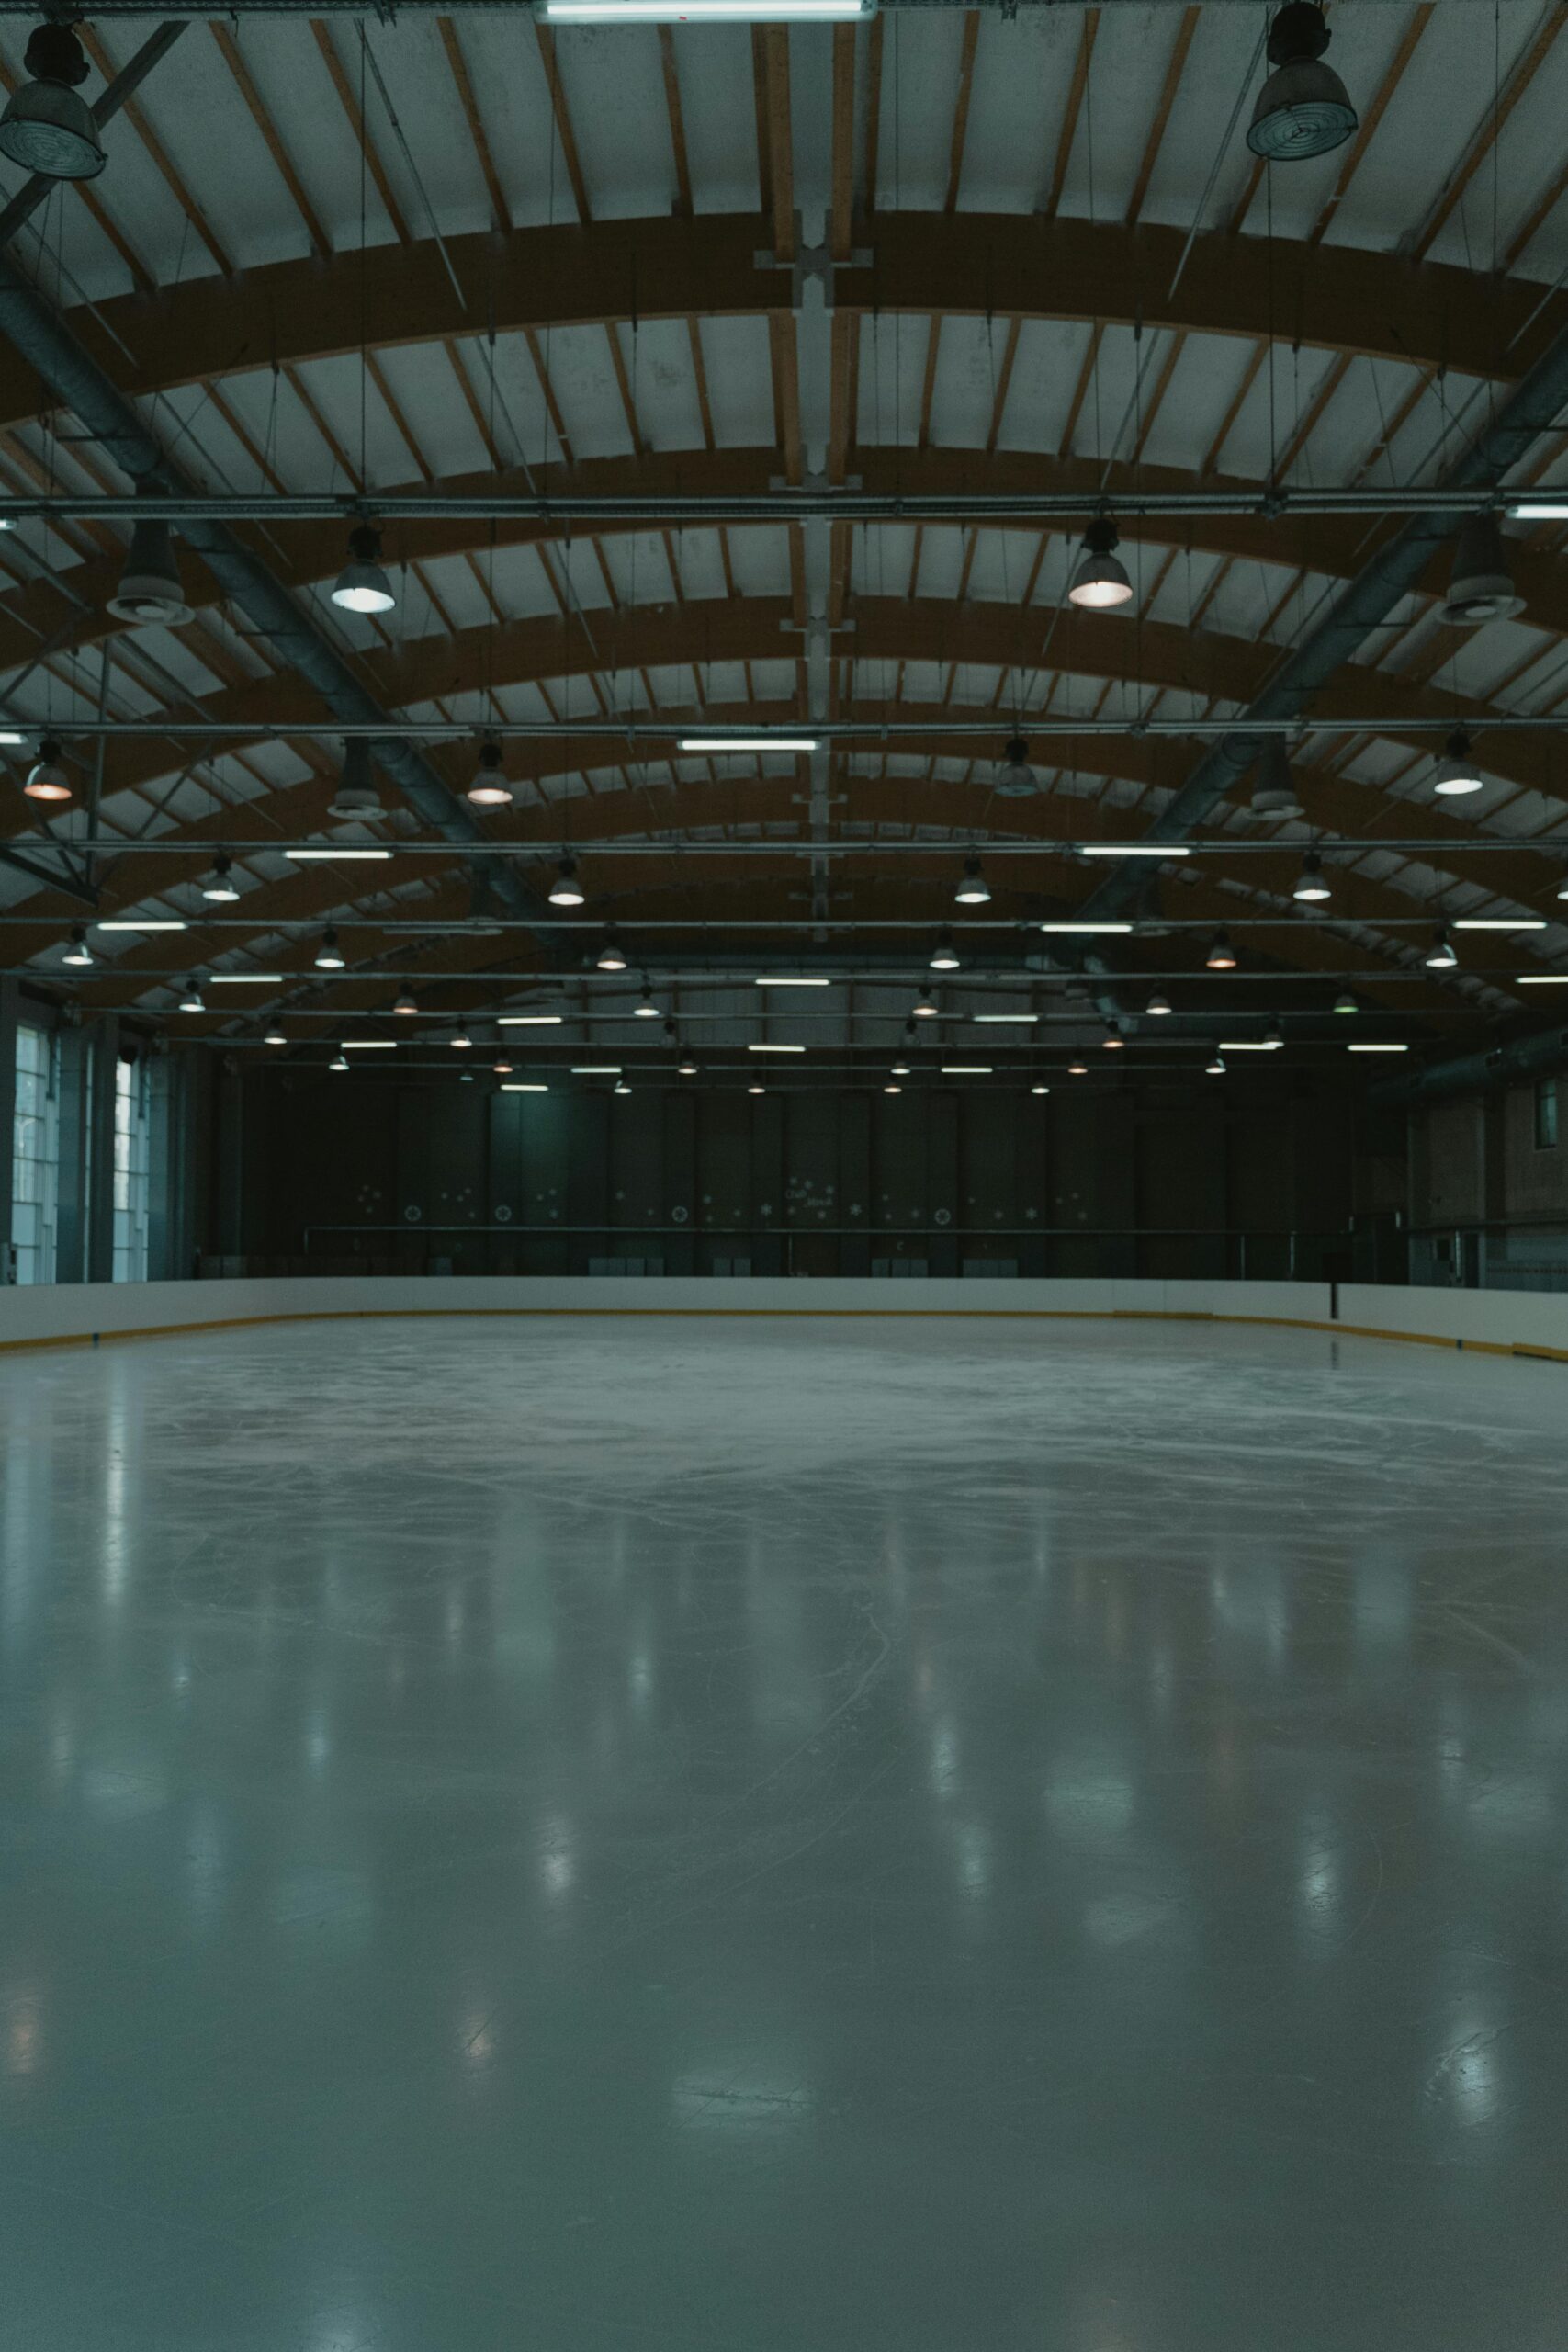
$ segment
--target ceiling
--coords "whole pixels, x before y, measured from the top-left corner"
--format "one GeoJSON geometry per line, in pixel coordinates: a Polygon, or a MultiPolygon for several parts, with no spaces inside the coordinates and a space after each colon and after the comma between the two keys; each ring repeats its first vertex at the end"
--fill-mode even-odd
{"type": "MultiPolygon", "coordinates": [[[[0,708],[21,734],[0,808],[4,969],[190,1038],[252,1040],[269,1010],[301,1052],[389,1009],[404,978],[439,1023],[567,989],[573,1008],[630,1013],[582,971],[611,920],[681,1022],[749,1011],[734,982],[770,967],[852,975],[832,1036],[851,1049],[902,1018],[939,924],[954,924],[967,966],[947,1000],[1118,1019],[1140,1050],[1278,1015],[1305,1052],[1340,1051],[1330,1006],[1348,985],[1379,1036],[1429,1053],[1525,1019],[1567,948],[1568,794],[1555,729],[1501,723],[1553,715],[1565,695],[1561,524],[1508,526],[1522,615],[1467,632],[1441,622],[1447,551],[1314,696],[1292,753],[1303,817],[1258,819],[1243,788],[1212,808],[1180,856],[1140,861],[1131,932],[1088,943],[1036,926],[1073,917],[1107,872],[1073,846],[1138,842],[1201,759],[1214,722],[1238,718],[1400,523],[1397,514],[1203,509],[1118,516],[1134,599],[1112,615],[1066,603],[1085,519],[1024,520],[1006,501],[1261,489],[1404,492],[1436,482],[1567,328],[1566,22],[1558,6],[1348,0],[1331,9],[1332,55],[1361,124],[1335,153],[1265,169],[1241,136],[1263,71],[1261,8],[1111,5],[891,10],[852,25],[557,28],[507,8],[373,18],[250,13],[190,25],[108,127],[103,176],[53,191],[12,244],[12,258],[193,486],[250,499],[233,534],[268,567],[377,711],[446,731],[415,746],[462,825],[446,840],[387,773],[379,819],[328,817],[344,747],[331,709],[190,544],[180,549],[191,622],[131,628],[107,615],[129,534],[119,517],[38,515],[0,539],[0,708]],[[412,492],[530,501],[527,512],[389,521],[383,548],[400,599],[383,623],[332,605],[350,507],[412,492]],[[796,486],[991,503],[971,521],[704,520],[700,505],[796,486]],[[62,734],[81,804],[46,826],[18,788],[40,729],[62,734]],[[679,752],[681,727],[807,730],[827,729],[817,754],[679,752]],[[562,524],[531,502],[561,495],[685,501],[683,520],[562,524]],[[503,744],[513,808],[471,813],[462,797],[490,725],[533,728],[503,744]],[[1454,722],[1474,732],[1485,788],[1460,801],[1433,798],[1433,763],[1454,722]],[[282,974],[184,1013],[180,979],[196,968],[282,974]],[[1321,839],[1335,893],[1326,909],[1292,900],[1303,849],[1321,839]],[[1454,970],[1425,965],[1436,921],[1541,923],[1461,936],[1454,970]],[[387,863],[298,865],[288,845],[389,844],[387,863]],[[588,899],[570,918],[543,903],[557,859],[575,853],[588,899]],[[296,521],[259,511],[284,492],[333,493],[345,519],[296,521]],[[966,916],[952,894],[970,848],[980,850],[993,897],[966,916]],[[1002,745],[1028,737],[1035,791],[996,791],[1002,745]],[[232,854],[239,901],[215,907],[198,888],[219,844],[232,854]],[[312,962],[323,924],[340,928],[349,970],[325,979],[312,962]],[[1203,969],[1214,925],[1237,941],[1239,980],[1203,969]],[[99,960],[85,974],[61,964],[76,922],[99,960]],[[139,917],[188,923],[175,936],[96,929],[139,917]],[[1152,980],[1177,1002],[1174,1025],[1144,1016],[1152,980]],[[170,731],[96,735],[98,716],[170,731]]],[[[0,494],[130,493],[131,479],[20,349],[0,343],[0,494]]],[[[160,21],[107,15],[85,29],[94,96],[160,21]]],[[[1536,439],[1508,486],[1563,481],[1562,434],[1536,439]]],[[[28,19],[4,17],[0,79],[19,85],[28,19]]]]}

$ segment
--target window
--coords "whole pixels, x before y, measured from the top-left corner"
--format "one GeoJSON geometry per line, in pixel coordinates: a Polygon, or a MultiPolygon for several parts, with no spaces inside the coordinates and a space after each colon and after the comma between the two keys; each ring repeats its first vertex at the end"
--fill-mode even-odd
{"type": "Polygon", "coordinates": [[[1536,1082],[1534,1097],[1534,1122],[1535,1146],[1537,1149],[1554,1148],[1559,1139],[1558,1114],[1558,1080],[1554,1078],[1544,1078],[1536,1082]]]}
{"type": "Polygon", "coordinates": [[[29,1024],[20,1024],[17,1033],[13,1134],[11,1247],[15,1282],[30,1284],[53,1283],[56,1272],[56,1232],[59,1157],[59,1111],[56,1051],[51,1033],[29,1024]]]}
{"type": "Polygon", "coordinates": [[[115,1071],[113,1175],[113,1281],[140,1282],[147,1279],[150,1170],[147,1066],[142,1062],[130,1063],[116,1059],[115,1071]]]}

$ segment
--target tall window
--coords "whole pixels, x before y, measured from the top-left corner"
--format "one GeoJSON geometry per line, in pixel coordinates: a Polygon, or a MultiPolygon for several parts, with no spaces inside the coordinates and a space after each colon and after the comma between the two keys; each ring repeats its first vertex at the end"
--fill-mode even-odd
{"type": "Polygon", "coordinates": [[[1534,1098],[1535,1144],[1537,1149],[1555,1148],[1559,1139],[1559,1104],[1558,1081],[1553,1076],[1537,1080],[1534,1098]]]}
{"type": "Polygon", "coordinates": [[[51,1033],[29,1024],[20,1024],[17,1033],[13,1141],[11,1242],[15,1279],[19,1283],[51,1283],[56,1277],[56,1219],[59,1166],[59,1112],[56,1055],[51,1033]]]}
{"type": "Polygon", "coordinates": [[[129,1063],[116,1059],[115,1070],[113,1180],[113,1279],[117,1282],[140,1282],[147,1279],[150,1168],[147,1065],[143,1062],[129,1063]]]}

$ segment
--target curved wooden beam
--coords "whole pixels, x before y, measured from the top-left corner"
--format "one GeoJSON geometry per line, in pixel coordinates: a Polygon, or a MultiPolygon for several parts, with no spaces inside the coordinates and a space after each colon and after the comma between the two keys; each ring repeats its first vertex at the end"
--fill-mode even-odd
{"type": "MultiPolygon", "coordinates": [[[[1206,234],[1194,241],[1174,300],[1167,294],[1186,239],[1179,229],[1032,215],[884,211],[857,230],[870,258],[835,271],[833,300],[838,311],[1134,322],[1255,340],[1271,332],[1284,341],[1511,380],[1525,372],[1568,320],[1568,296],[1534,284],[1349,247],[1206,234]]],[[[243,371],[299,364],[369,345],[384,348],[474,334],[654,319],[789,313],[794,300],[790,271],[758,264],[773,243],[769,217],[750,213],[633,219],[468,234],[446,242],[462,301],[430,240],[281,263],[70,311],[70,322],[94,358],[131,398],[243,371]]],[[[0,353],[0,420],[16,425],[49,405],[28,365],[9,348],[0,353]]]]}
{"type": "MultiPolygon", "coordinates": [[[[1197,516],[1119,517],[1122,540],[1349,579],[1394,526],[1353,515],[1292,516],[1212,513],[1197,516]]],[[[533,481],[539,493],[735,495],[765,489],[778,464],[772,447],[662,454],[536,469],[533,481]]],[[[858,450],[855,464],[865,489],[874,494],[950,495],[1024,493],[1039,487],[1041,460],[1032,453],[858,450]]],[[[1052,464],[1054,489],[1177,494],[1231,489],[1261,494],[1262,484],[1168,468],[1117,466],[1109,474],[1084,459],[1052,464]]],[[[61,594],[46,576],[17,585],[0,606],[0,673],[28,664],[62,619],[61,594]]],[[[265,556],[285,583],[299,592],[332,577],[343,560],[345,529],[336,523],[288,524],[271,535],[265,556]]],[[[1510,554],[1529,623],[1551,633],[1568,635],[1568,572],[1559,557],[1515,541],[1510,554]]],[[[490,524],[455,519],[403,524],[387,537],[393,563],[484,555],[492,542],[490,524]]],[[[125,630],[105,609],[118,584],[121,557],[92,557],[62,573],[85,607],[71,642],[80,650],[125,630]]],[[[495,525],[496,548],[563,547],[560,527],[526,521],[495,525]]],[[[216,605],[220,594],[195,551],[180,551],[187,594],[197,606],[216,605]]],[[[480,495],[498,488],[498,477],[487,472],[431,485],[439,494],[480,495]]],[[[1041,537],[1040,525],[987,518],[982,527],[1041,537]]],[[[1425,586],[1434,596],[1446,589],[1445,558],[1438,557],[1425,586]]],[[[592,535],[609,541],[647,526],[617,525],[592,535]]],[[[521,476],[507,476],[499,484],[525,490],[521,476]]]]}

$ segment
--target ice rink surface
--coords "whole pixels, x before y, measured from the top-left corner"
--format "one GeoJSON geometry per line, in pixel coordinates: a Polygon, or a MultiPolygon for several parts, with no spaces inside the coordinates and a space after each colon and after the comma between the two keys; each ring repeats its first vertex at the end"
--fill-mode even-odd
{"type": "Polygon", "coordinates": [[[1142,1324],[615,1320],[311,1324],[0,1359],[0,2352],[1562,2352],[1568,2318],[1568,1367],[1282,1331],[1142,1324]]]}

